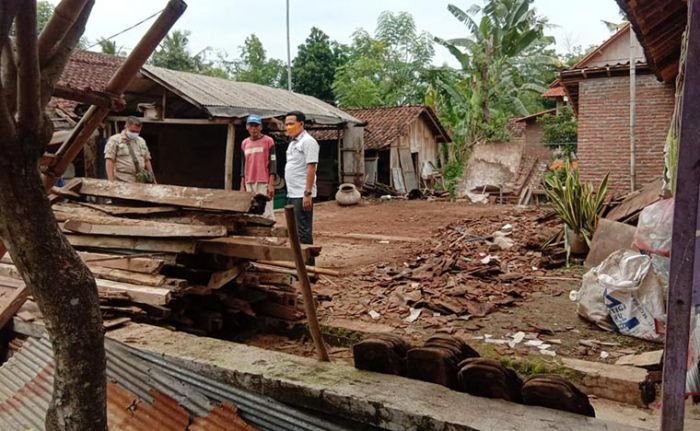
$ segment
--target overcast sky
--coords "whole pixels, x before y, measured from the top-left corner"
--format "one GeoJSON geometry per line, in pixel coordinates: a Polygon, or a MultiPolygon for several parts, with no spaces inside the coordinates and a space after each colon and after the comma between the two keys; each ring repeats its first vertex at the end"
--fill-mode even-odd
{"type": "MultiPolygon", "coordinates": [[[[333,39],[347,44],[358,27],[373,32],[376,26],[376,19],[383,10],[406,11],[413,15],[419,29],[446,39],[466,36],[466,28],[448,12],[447,5],[452,2],[464,10],[476,1],[404,0],[291,0],[291,44],[293,58],[297,46],[305,41],[312,26],[317,26],[333,39]]],[[[255,33],[262,41],[269,56],[286,60],[285,0],[269,0],[265,2],[234,0],[188,0],[188,8],[174,28],[192,31],[190,40],[191,50],[195,53],[207,47],[237,55],[246,36],[255,33]]],[[[609,33],[601,20],[620,21],[617,3],[613,0],[566,1],[562,0],[535,0],[534,4],[540,14],[546,16],[555,27],[547,31],[557,39],[557,51],[566,52],[574,45],[587,46],[600,43],[608,37],[609,33]]],[[[166,0],[96,0],[85,35],[91,41],[117,33],[159,10],[166,4],[166,0]]],[[[128,51],[133,47],[152,20],[114,39],[128,51]]],[[[449,53],[441,47],[436,47],[435,64],[445,63],[454,64],[449,53]]]]}

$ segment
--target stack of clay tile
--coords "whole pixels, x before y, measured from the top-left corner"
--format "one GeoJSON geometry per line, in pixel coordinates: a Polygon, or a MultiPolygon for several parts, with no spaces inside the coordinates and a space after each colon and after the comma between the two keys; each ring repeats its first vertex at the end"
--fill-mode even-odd
{"type": "Polygon", "coordinates": [[[479,357],[479,354],[462,340],[446,334],[436,334],[427,340],[423,347],[413,348],[407,352],[407,372],[409,377],[420,380],[439,384],[454,389],[458,389],[457,373],[461,362],[468,358],[479,357]]]}

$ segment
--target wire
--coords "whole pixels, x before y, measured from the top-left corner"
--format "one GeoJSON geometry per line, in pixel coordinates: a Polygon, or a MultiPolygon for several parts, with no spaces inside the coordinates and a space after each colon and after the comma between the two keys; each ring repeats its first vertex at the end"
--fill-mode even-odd
{"type": "Polygon", "coordinates": [[[89,46],[88,49],[97,46],[101,41],[106,40],[110,40],[126,32],[135,28],[156,16],[165,10],[162,9],[133,25],[109,37],[100,39],[99,41],[89,46]]]}

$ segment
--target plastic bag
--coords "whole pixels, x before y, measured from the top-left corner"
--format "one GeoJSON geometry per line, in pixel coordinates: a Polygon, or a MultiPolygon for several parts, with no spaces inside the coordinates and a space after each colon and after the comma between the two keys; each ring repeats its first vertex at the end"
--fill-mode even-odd
{"type": "Polygon", "coordinates": [[[694,315],[692,320],[690,341],[689,346],[689,350],[688,367],[686,383],[686,391],[690,393],[700,393],[700,308],[694,315]]]}
{"type": "Polygon", "coordinates": [[[631,250],[620,250],[611,254],[598,268],[598,282],[605,287],[604,298],[608,312],[620,333],[651,341],[662,342],[665,331],[665,306],[663,281],[652,265],[650,257],[631,250]]]}
{"type": "Polygon", "coordinates": [[[649,253],[669,257],[671,252],[672,230],[674,202],[672,198],[659,201],[643,209],[640,214],[636,232],[634,236],[633,245],[642,251],[649,253]]]}
{"type": "Polygon", "coordinates": [[[595,324],[602,329],[608,331],[616,331],[616,327],[609,315],[604,299],[605,286],[598,282],[598,270],[599,267],[593,268],[586,273],[583,277],[581,287],[576,294],[578,303],[577,308],[577,313],[583,318],[595,324]]]}

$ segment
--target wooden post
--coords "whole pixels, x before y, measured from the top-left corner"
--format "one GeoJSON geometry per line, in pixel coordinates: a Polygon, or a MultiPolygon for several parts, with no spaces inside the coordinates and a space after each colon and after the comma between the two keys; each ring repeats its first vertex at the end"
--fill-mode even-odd
{"type": "Polygon", "coordinates": [[[0,329],[2,329],[13,317],[19,310],[26,301],[30,294],[29,288],[22,282],[21,285],[15,289],[9,301],[4,308],[0,309],[0,329]]]}
{"type": "Polygon", "coordinates": [[[297,225],[294,213],[294,207],[288,204],[285,208],[285,216],[290,244],[293,253],[300,285],[302,291],[304,306],[310,332],[316,348],[317,357],[319,361],[330,362],[330,360],[321,333],[309,279],[305,263],[302,254],[297,225]]]}
{"type": "MultiPolygon", "coordinates": [[[[170,0],[163,11],[129,55],[125,61],[110,80],[105,89],[105,93],[119,95],[123,94],[127,87],[175,23],[184,12],[187,6],[183,0],[170,0]]],[[[104,120],[110,112],[110,108],[92,105],[81,119],[66,142],[57,151],[54,164],[49,167],[44,178],[44,185],[47,191],[53,187],[57,178],[61,176],[67,167],[81,151],[85,143],[104,120]]]]}
{"type": "Polygon", "coordinates": [[[688,22],[686,30],[688,34],[687,56],[685,65],[683,98],[681,106],[681,115],[677,183],[684,185],[677,188],[675,199],[672,244],[672,250],[667,307],[667,320],[663,374],[662,414],[661,431],[683,431],[684,423],[685,395],[693,284],[700,281],[700,265],[695,262],[698,243],[697,231],[700,224],[699,213],[700,173],[700,123],[696,120],[700,115],[700,8],[695,0],[690,0],[688,4],[688,22]]]}
{"type": "Polygon", "coordinates": [[[232,121],[228,123],[226,147],[225,160],[225,190],[232,190],[234,182],[233,180],[234,172],[234,164],[235,142],[235,126],[232,119],[232,121]]]}
{"type": "MultiPolygon", "coordinates": [[[[112,78],[105,89],[105,93],[121,95],[131,81],[148,59],[174,24],[184,12],[187,6],[183,0],[170,0],[165,9],[149,29],[112,78]]],[[[55,162],[46,172],[44,179],[44,186],[47,192],[54,186],[56,181],[65,171],[67,167],[81,151],[83,146],[109,113],[111,109],[104,107],[99,107],[92,105],[74,129],[69,138],[56,153],[55,162]]],[[[0,242],[0,257],[4,256],[7,250],[6,246],[0,242]]]]}

